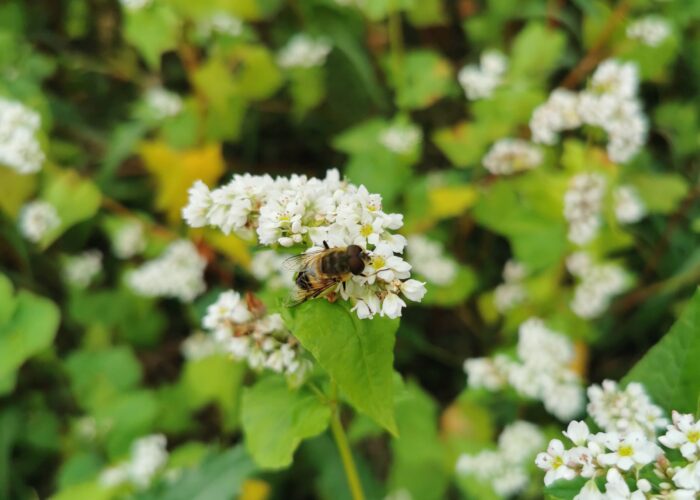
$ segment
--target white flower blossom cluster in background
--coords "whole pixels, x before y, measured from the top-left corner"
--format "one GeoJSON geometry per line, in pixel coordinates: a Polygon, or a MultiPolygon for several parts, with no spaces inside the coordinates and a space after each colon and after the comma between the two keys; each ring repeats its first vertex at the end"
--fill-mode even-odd
{"type": "Polygon", "coordinates": [[[181,240],[171,243],[159,257],[145,263],[127,275],[127,282],[131,289],[139,295],[153,297],[170,297],[177,298],[183,302],[190,302],[204,291],[206,287],[203,276],[207,261],[198,252],[195,246],[189,240],[181,240]]]}
{"type": "Polygon", "coordinates": [[[351,301],[358,316],[363,319],[372,317],[376,314],[393,318],[399,317],[406,304],[403,298],[419,302],[425,294],[425,284],[410,278],[411,265],[398,255],[404,251],[407,239],[392,232],[403,226],[403,216],[399,214],[388,214],[383,211],[381,196],[369,193],[364,186],[356,186],[341,180],[337,170],[329,170],[325,179],[311,178],[297,175],[273,178],[269,176],[235,175],[231,182],[212,191],[200,180],[189,190],[189,203],[183,210],[183,217],[191,227],[214,226],[226,234],[234,232],[244,237],[256,235],[260,244],[268,246],[280,245],[286,247],[303,244],[309,252],[322,249],[325,241],[331,247],[343,247],[353,244],[361,246],[368,254],[368,262],[363,275],[354,275],[344,285],[328,292],[338,292],[343,299],[351,301]]]}
{"type": "Polygon", "coordinates": [[[500,313],[504,313],[523,303],[527,297],[527,292],[522,282],[527,274],[526,270],[523,264],[511,259],[506,262],[502,274],[504,282],[496,287],[494,291],[494,304],[496,308],[500,313]]]}
{"type": "Polygon", "coordinates": [[[446,254],[441,244],[428,238],[423,235],[415,234],[408,237],[407,252],[407,259],[414,271],[429,282],[441,286],[446,286],[453,283],[457,275],[458,269],[458,265],[450,256],[446,254]]]}
{"type": "Polygon", "coordinates": [[[231,290],[221,294],[213,304],[209,306],[203,321],[203,327],[219,345],[222,351],[231,355],[234,359],[245,360],[252,369],[257,370],[268,369],[274,372],[286,375],[293,383],[300,384],[312,365],[298,341],[285,326],[279,314],[267,314],[264,305],[250,294],[244,301],[237,292],[231,290]]]}
{"type": "Polygon", "coordinates": [[[470,475],[481,481],[490,485],[497,494],[505,497],[515,495],[528,487],[530,476],[526,467],[545,442],[544,436],[538,427],[528,422],[522,421],[517,421],[505,427],[498,440],[498,448],[494,450],[490,449],[482,451],[476,454],[462,454],[459,458],[456,465],[457,474],[470,475]]]}
{"type": "Polygon", "coordinates": [[[277,58],[279,66],[286,69],[298,67],[308,68],[323,65],[332,49],[331,45],[326,39],[320,38],[313,38],[304,34],[297,34],[292,37],[280,51],[277,58]]]}
{"type": "Polygon", "coordinates": [[[126,223],[119,228],[115,233],[112,238],[111,244],[113,253],[117,258],[124,259],[130,258],[143,252],[146,246],[146,239],[143,225],[139,222],[135,220],[126,223]]]}
{"type": "Polygon", "coordinates": [[[160,120],[177,115],[182,109],[183,105],[181,97],[177,94],[160,87],[153,87],[148,89],[145,95],[145,101],[149,110],[156,119],[160,120]]]}
{"type": "Polygon", "coordinates": [[[269,289],[279,289],[292,288],[294,285],[294,272],[289,270],[285,265],[285,261],[292,256],[288,254],[279,253],[273,250],[264,250],[254,253],[251,261],[250,270],[252,274],[259,282],[264,283],[269,289]]]}
{"type": "Polygon", "coordinates": [[[601,63],[594,73],[587,89],[578,93],[563,89],[556,89],[545,103],[535,109],[530,121],[530,126],[533,141],[550,145],[556,143],[560,132],[577,128],[584,124],[602,128],[608,135],[607,153],[611,160],[620,163],[628,162],[642,147],[646,139],[648,124],[637,96],[639,81],[636,65],[630,62],[624,63],[610,59],[601,63]]]}
{"type": "Polygon", "coordinates": [[[422,141],[423,136],[422,131],[419,127],[411,124],[400,125],[396,124],[387,128],[380,134],[379,141],[382,145],[390,151],[397,154],[406,154],[412,152],[422,141]]]}
{"type": "Polygon", "coordinates": [[[216,12],[209,15],[197,24],[198,33],[204,38],[211,36],[213,34],[220,34],[232,36],[240,36],[243,32],[244,24],[242,20],[233,16],[226,12],[216,12]]]}
{"type": "Polygon", "coordinates": [[[617,187],[613,194],[614,198],[614,208],[616,217],[619,222],[625,224],[629,224],[637,222],[643,218],[646,214],[646,208],[637,191],[633,186],[627,185],[617,187]]]}
{"type": "Polygon", "coordinates": [[[66,282],[78,288],[85,288],[89,286],[97,275],[102,271],[102,253],[98,250],[93,249],[84,252],[78,255],[68,256],[65,260],[63,266],[63,272],[66,282]]]}
{"type": "Polygon", "coordinates": [[[602,175],[595,173],[584,173],[573,176],[564,197],[564,215],[569,224],[568,239],[578,245],[585,245],[595,238],[601,226],[601,215],[603,199],[605,194],[606,180],[602,175]]]}
{"type": "Polygon", "coordinates": [[[22,235],[28,240],[35,243],[39,242],[45,235],[60,225],[61,221],[55,207],[49,203],[41,200],[37,200],[25,204],[21,209],[19,215],[19,229],[22,235]]]}
{"type": "Polygon", "coordinates": [[[140,10],[149,6],[153,3],[153,0],[119,0],[121,4],[126,10],[134,12],[140,10]]]}
{"type": "Polygon", "coordinates": [[[45,156],[37,139],[37,134],[41,126],[41,119],[39,114],[19,102],[5,99],[0,96],[0,165],[10,168],[21,174],[31,174],[40,170],[45,160],[45,156]]]}
{"type": "Polygon", "coordinates": [[[648,16],[637,20],[629,24],[626,31],[627,38],[637,40],[650,47],[656,47],[662,44],[671,34],[671,27],[668,21],[658,16],[648,16]]]}
{"type": "Polygon", "coordinates": [[[155,434],[138,439],[132,445],[129,460],[120,464],[104,470],[100,476],[100,484],[105,487],[112,487],[126,483],[130,483],[139,489],[146,489],[151,483],[156,474],[164,467],[168,460],[167,444],[165,436],[160,434],[155,434]]]}
{"type": "Polygon", "coordinates": [[[488,98],[492,95],[495,89],[500,86],[508,67],[508,60],[503,54],[495,50],[482,52],[479,65],[472,64],[464,66],[458,73],[458,80],[469,100],[476,100],[488,98]]]}
{"type": "Polygon", "coordinates": [[[511,386],[519,395],[532,399],[542,401],[546,410],[561,420],[569,420],[582,412],[584,404],[584,396],[580,378],[570,367],[574,359],[574,350],[572,342],[564,336],[547,328],[541,319],[532,318],[520,325],[516,360],[502,354],[497,355],[493,358],[472,358],[465,361],[464,366],[470,388],[484,388],[492,391],[511,386]]]}
{"type": "Polygon", "coordinates": [[[182,342],[180,350],[185,359],[194,361],[224,352],[220,342],[217,342],[212,335],[205,334],[204,332],[195,332],[189,336],[182,342]]]}
{"type": "Polygon", "coordinates": [[[485,168],[491,173],[495,175],[508,175],[532,169],[540,165],[544,159],[541,151],[538,147],[527,141],[520,139],[506,138],[498,141],[494,144],[483,159],[482,162],[485,168]]]}
{"type": "Polygon", "coordinates": [[[534,463],[546,472],[544,481],[547,486],[560,479],[569,480],[579,477],[590,479],[575,498],[579,500],[665,499],[692,500],[700,496],[700,423],[690,414],[673,413],[670,425],[660,408],[654,405],[641,384],[631,383],[622,391],[614,381],[605,380],[602,386],[591,386],[588,391],[591,398],[588,408],[590,415],[603,432],[593,433],[585,422],[572,421],[563,434],[573,446],[567,448],[559,438],[551,440],[546,452],[539,453],[534,463]],[[679,450],[683,460],[673,459],[672,465],[666,449],[679,450]],[[600,491],[595,481],[597,477],[605,477],[604,493],[600,491]],[[665,435],[656,437],[657,432],[665,428],[665,435]],[[656,476],[654,482],[646,478],[652,475],[656,476]],[[647,466],[648,473],[640,472],[647,466]]]}
{"type": "Polygon", "coordinates": [[[574,291],[574,296],[570,304],[571,309],[577,316],[587,319],[593,319],[603,314],[610,304],[613,297],[626,289],[628,280],[625,272],[620,266],[609,263],[595,264],[587,252],[576,252],[568,257],[566,262],[567,268],[572,275],[578,278],[579,282],[574,291]]]}

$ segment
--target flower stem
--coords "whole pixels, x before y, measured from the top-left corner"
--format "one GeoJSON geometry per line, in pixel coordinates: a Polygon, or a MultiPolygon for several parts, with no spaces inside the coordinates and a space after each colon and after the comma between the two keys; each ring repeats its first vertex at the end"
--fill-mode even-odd
{"type": "Polygon", "coordinates": [[[392,9],[388,17],[388,26],[390,46],[390,54],[396,97],[397,97],[404,85],[403,70],[403,57],[404,53],[403,40],[401,13],[398,7],[396,0],[392,0],[391,5],[392,9]]]}
{"type": "Polygon", "coordinates": [[[340,419],[339,408],[336,402],[332,411],[332,415],[330,425],[332,433],[340,454],[349,487],[353,500],[364,500],[364,495],[359,477],[351,451],[347,437],[340,419]]]}

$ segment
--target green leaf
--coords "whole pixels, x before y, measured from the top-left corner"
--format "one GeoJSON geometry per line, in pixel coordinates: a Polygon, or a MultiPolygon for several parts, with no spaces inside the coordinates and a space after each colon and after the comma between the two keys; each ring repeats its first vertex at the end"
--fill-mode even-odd
{"type": "Polygon", "coordinates": [[[696,291],[680,317],[669,331],[632,369],[622,381],[626,383],[634,381],[642,383],[653,400],[668,411],[674,410],[684,413],[694,413],[697,408],[698,394],[700,394],[700,337],[700,291],[696,291]]]}
{"type": "Polygon", "coordinates": [[[155,3],[145,8],[127,12],[125,18],[124,35],[127,40],[136,47],[151,68],[156,69],[160,66],[160,58],[163,52],[174,49],[177,43],[179,31],[179,21],[173,10],[167,4],[155,3]]]}
{"type": "Polygon", "coordinates": [[[688,185],[684,178],[677,174],[637,174],[630,176],[628,180],[637,190],[648,211],[652,213],[656,213],[667,214],[673,212],[679,205],[688,192],[688,185]]]}
{"type": "Polygon", "coordinates": [[[572,480],[560,480],[556,481],[549,486],[545,487],[545,495],[548,500],[571,500],[578,495],[588,479],[579,477],[572,480]]]}
{"type": "MultiPolygon", "coordinates": [[[[399,75],[391,74],[391,79],[397,87],[397,94],[396,99],[398,107],[409,109],[422,109],[431,105],[440,99],[451,93],[456,93],[457,88],[454,79],[452,66],[448,61],[435,52],[426,50],[418,50],[405,54],[399,75]]],[[[387,64],[391,65],[390,60],[387,64]]]]}
{"type": "Polygon", "coordinates": [[[487,122],[460,122],[450,127],[438,129],[432,134],[432,139],[435,144],[450,161],[454,165],[460,167],[470,167],[480,163],[490,144],[508,133],[510,128],[508,124],[494,119],[487,122]]]}
{"type": "Polygon", "coordinates": [[[242,400],[242,411],[241,418],[246,446],[255,460],[261,467],[273,469],[291,465],[294,452],[303,439],[318,435],[327,428],[331,413],[329,406],[325,405],[315,394],[304,388],[293,390],[289,388],[283,377],[271,376],[261,379],[253,386],[244,390],[242,400]]]}
{"type": "Polygon", "coordinates": [[[518,35],[512,46],[509,76],[514,79],[521,78],[544,82],[560,61],[565,48],[566,38],[565,33],[547,27],[539,23],[531,22],[518,35]]]}
{"type": "Polygon", "coordinates": [[[469,267],[460,265],[456,276],[453,282],[448,285],[440,286],[430,283],[426,284],[427,292],[421,303],[427,305],[439,305],[445,307],[455,306],[465,301],[471,294],[475,290],[478,283],[478,278],[475,272],[469,267]]]}
{"type": "Polygon", "coordinates": [[[293,333],[329,374],[356,409],[368,415],[393,434],[397,434],[393,403],[393,349],[399,321],[378,317],[371,320],[360,320],[347,304],[332,304],[325,300],[313,300],[299,306],[294,322],[293,333]]]}
{"type": "Polygon", "coordinates": [[[9,299],[7,303],[0,305],[0,319],[4,319],[0,324],[0,393],[7,393],[15,387],[16,373],[20,366],[30,358],[51,346],[59,324],[60,312],[56,305],[48,299],[38,296],[26,291],[19,291],[15,298],[11,298],[11,290],[8,279],[0,274],[0,299],[9,299]]]}
{"type": "Polygon", "coordinates": [[[0,210],[15,218],[24,203],[31,195],[35,188],[36,182],[36,176],[30,175],[22,175],[9,168],[0,166],[0,210]]]}

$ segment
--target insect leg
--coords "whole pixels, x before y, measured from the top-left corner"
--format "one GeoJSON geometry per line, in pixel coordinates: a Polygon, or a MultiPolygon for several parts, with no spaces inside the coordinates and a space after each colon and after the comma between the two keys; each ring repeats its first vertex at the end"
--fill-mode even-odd
{"type": "Polygon", "coordinates": [[[323,245],[325,249],[329,249],[330,248],[327,242],[327,241],[324,240],[323,243],[323,245]]]}

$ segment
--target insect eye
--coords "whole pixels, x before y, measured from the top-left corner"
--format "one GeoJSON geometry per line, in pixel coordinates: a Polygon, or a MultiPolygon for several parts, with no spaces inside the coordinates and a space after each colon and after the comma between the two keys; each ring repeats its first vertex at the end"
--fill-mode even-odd
{"type": "Polygon", "coordinates": [[[347,247],[347,251],[346,251],[348,256],[353,257],[359,256],[362,252],[362,250],[360,246],[356,245],[351,245],[347,247]]]}
{"type": "Polygon", "coordinates": [[[352,274],[359,275],[364,271],[365,265],[362,259],[357,256],[351,256],[348,261],[349,268],[352,274]]]}

